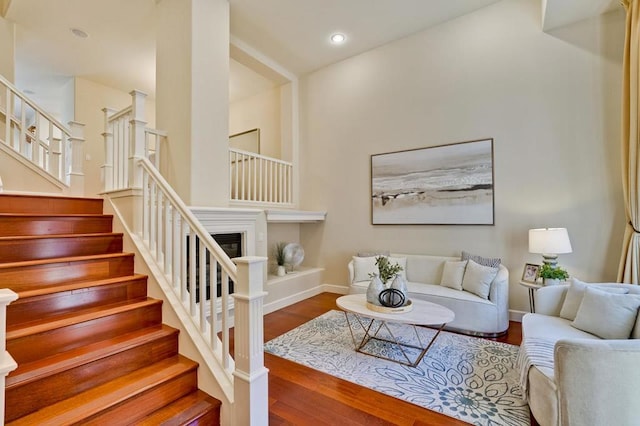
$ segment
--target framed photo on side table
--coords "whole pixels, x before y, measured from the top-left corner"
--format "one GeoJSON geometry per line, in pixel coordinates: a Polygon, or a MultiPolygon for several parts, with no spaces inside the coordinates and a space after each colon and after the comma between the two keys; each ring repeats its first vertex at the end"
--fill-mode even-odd
{"type": "Polygon", "coordinates": [[[522,277],[522,281],[535,284],[538,276],[538,272],[540,268],[540,265],[536,264],[525,263],[525,267],[524,268],[522,277]]]}

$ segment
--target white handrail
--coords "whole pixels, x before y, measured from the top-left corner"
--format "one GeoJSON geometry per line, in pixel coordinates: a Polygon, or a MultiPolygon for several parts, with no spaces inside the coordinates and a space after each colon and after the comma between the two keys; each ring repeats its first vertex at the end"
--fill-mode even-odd
{"type": "Polygon", "coordinates": [[[4,115],[4,135],[0,135],[0,141],[11,150],[26,159],[40,170],[66,186],[70,186],[74,176],[82,176],[82,132],[79,123],[70,123],[71,128],[67,127],[41,108],[22,93],[9,81],[0,75],[0,118],[4,115]]]}
{"type": "Polygon", "coordinates": [[[6,377],[9,373],[17,368],[17,364],[10,354],[6,350],[6,313],[7,305],[18,299],[18,294],[9,289],[0,289],[0,374],[0,424],[4,424],[5,414],[5,385],[6,377]]]}
{"type": "Polygon", "coordinates": [[[232,201],[243,202],[282,205],[291,206],[293,202],[293,163],[242,150],[230,148],[229,153],[230,192],[232,201]]]}

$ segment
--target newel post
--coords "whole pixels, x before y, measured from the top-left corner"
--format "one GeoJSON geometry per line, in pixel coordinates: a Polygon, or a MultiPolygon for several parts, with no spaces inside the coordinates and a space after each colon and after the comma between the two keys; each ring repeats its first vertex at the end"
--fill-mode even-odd
{"type": "Polygon", "coordinates": [[[235,291],[233,295],[235,300],[234,319],[235,370],[234,374],[234,416],[236,425],[268,425],[268,370],[264,365],[263,299],[267,293],[263,291],[263,276],[264,264],[268,258],[248,256],[234,259],[237,266],[237,279],[235,291]]]}
{"type": "Polygon", "coordinates": [[[145,155],[145,130],[147,122],[145,120],[145,101],[147,94],[137,90],[133,90],[130,94],[132,98],[132,117],[130,121],[131,137],[130,141],[129,164],[129,182],[130,188],[138,189],[142,187],[142,170],[137,164],[137,159],[142,159],[145,155]]]}
{"type": "Polygon", "coordinates": [[[6,350],[6,306],[17,299],[18,295],[9,289],[0,289],[0,334],[2,334],[0,341],[0,416],[0,424],[4,424],[5,414],[5,383],[6,377],[9,373],[17,368],[17,363],[6,350]]]}
{"type": "Polygon", "coordinates": [[[102,134],[104,141],[104,157],[105,159],[102,167],[103,191],[109,191],[114,188],[113,177],[114,148],[113,145],[113,129],[109,122],[110,117],[114,114],[115,110],[110,108],[104,108],[102,109],[104,116],[104,131],[102,134]]]}
{"type": "MultiPolygon", "coordinates": [[[[71,130],[71,134],[69,138],[70,153],[66,152],[64,147],[62,147],[63,156],[68,155],[70,156],[70,164],[66,166],[68,175],[67,182],[70,187],[71,195],[84,195],[84,175],[83,171],[84,153],[84,144],[85,140],[84,135],[84,124],[73,121],[68,123],[71,130]]],[[[68,164],[66,159],[63,159],[65,165],[68,164]]]]}

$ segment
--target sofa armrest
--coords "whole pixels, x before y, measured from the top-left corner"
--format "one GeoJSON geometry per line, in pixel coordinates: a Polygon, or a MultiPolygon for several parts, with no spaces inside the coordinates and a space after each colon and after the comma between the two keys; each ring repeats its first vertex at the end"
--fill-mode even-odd
{"type": "Polygon", "coordinates": [[[609,340],[567,339],[557,341],[554,352],[554,368],[559,402],[560,424],[565,425],[637,425],[640,418],[640,385],[640,368],[640,339],[609,340]]]}
{"type": "Polygon", "coordinates": [[[349,280],[349,284],[350,286],[353,282],[355,274],[353,263],[353,260],[351,260],[348,264],[349,280]]]}
{"type": "Polygon", "coordinates": [[[497,319],[498,327],[503,331],[508,329],[509,321],[508,303],[509,287],[509,271],[504,265],[500,265],[498,273],[491,284],[489,295],[489,300],[496,305],[498,315],[497,319]]]}
{"type": "Polygon", "coordinates": [[[560,313],[569,285],[555,285],[540,288],[534,293],[536,313],[552,316],[560,317],[560,313]]]}

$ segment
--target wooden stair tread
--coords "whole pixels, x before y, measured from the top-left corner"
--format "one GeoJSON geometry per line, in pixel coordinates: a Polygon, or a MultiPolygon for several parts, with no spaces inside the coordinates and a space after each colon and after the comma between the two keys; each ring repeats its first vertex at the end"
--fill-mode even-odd
{"type": "Polygon", "coordinates": [[[171,334],[177,334],[178,330],[162,324],[152,327],[138,330],[112,338],[77,348],[45,358],[19,365],[17,369],[10,373],[6,380],[7,389],[37,380],[44,376],[52,375],[77,366],[100,359],[127,349],[162,337],[171,334]]]}
{"type": "Polygon", "coordinates": [[[179,355],[143,368],[104,384],[90,389],[75,396],[46,407],[40,410],[9,423],[6,425],[27,425],[42,424],[63,425],[74,424],[115,406],[124,401],[151,389],[156,386],[197,368],[197,363],[179,355]]]}
{"type": "Polygon", "coordinates": [[[0,264],[0,270],[10,268],[34,266],[61,263],[67,263],[79,261],[83,261],[97,259],[104,259],[120,257],[133,257],[134,253],[117,252],[119,253],[110,253],[87,255],[73,256],[53,258],[40,259],[1,263],[0,264]]]}
{"type": "Polygon", "coordinates": [[[111,232],[107,233],[97,233],[75,234],[55,234],[37,235],[15,236],[0,236],[0,243],[5,241],[26,240],[42,240],[47,239],[82,238],[103,237],[107,236],[118,237],[122,237],[124,233],[115,233],[111,232]]]}
{"type": "Polygon", "coordinates": [[[32,322],[19,324],[13,329],[7,328],[7,341],[27,336],[45,332],[109,316],[147,306],[153,305],[162,304],[162,300],[148,299],[138,302],[124,302],[82,310],[49,318],[41,318],[32,322]]]}
{"type": "Polygon", "coordinates": [[[14,292],[18,293],[19,297],[18,302],[23,301],[28,298],[74,290],[104,286],[120,282],[145,278],[148,276],[141,274],[134,274],[125,276],[115,277],[98,280],[69,282],[65,284],[59,284],[47,285],[39,287],[35,287],[32,285],[23,285],[7,286],[14,292]]]}
{"type": "Polygon", "coordinates": [[[9,218],[13,217],[20,218],[41,218],[46,219],[55,218],[53,219],[62,218],[101,218],[106,217],[113,218],[113,214],[91,213],[20,213],[4,212],[0,212],[0,218],[9,218]]]}
{"type": "Polygon", "coordinates": [[[141,426],[152,426],[161,425],[165,426],[182,425],[187,425],[197,420],[212,410],[218,410],[222,403],[201,390],[197,390],[177,400],[137,422],[136,425],[141,426]]]}

